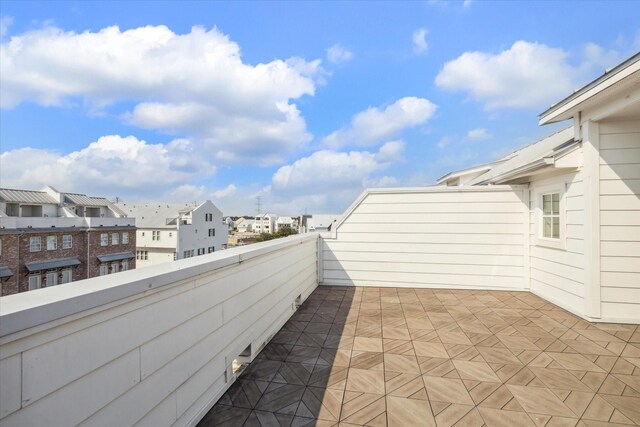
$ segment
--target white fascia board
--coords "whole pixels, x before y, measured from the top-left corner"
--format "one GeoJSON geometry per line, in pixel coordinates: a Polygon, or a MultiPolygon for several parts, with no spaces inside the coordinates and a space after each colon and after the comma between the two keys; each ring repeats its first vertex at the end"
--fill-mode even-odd
{"type": "Polygon", "coordinates": [[[540,115],[539,125],[544,125],[569,119],[575,115],[577,107],[597,95],[631,76],[634,79],[640,79],[640,57],[625,68],[618,72],[603,80],[599,83],[581,93],[580,90],[576,92],[577,96],[572,95],[565,101],[560,101],[556,107],[552,107],[540,115]]]}

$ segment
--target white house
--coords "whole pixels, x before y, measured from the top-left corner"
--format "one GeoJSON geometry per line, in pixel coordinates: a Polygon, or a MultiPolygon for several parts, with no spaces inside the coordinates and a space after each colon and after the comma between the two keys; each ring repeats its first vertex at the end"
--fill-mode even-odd
{"type": "Polygon", "coordinates": [[[297,233],[299,230],[299,223],[297,218],[293,217],[278,217],[275,223],[275,232],[276,232],[283,228],[289,228],[297,233]]]}
{"type": "Polygon", "coordinates": [[[235,221],[235,227],[238,232],[252,232],[255,222],[255,220],[250,218],[240,217],[239,219],[235,221]]]}
{"type": "Polygon", "coordinates": [[[590,321],[640,323],[640,53],[631,58],[556,104],[540,115],[540,125],[568,121],[568,127],[494,162],[446,174],[435,187],[366,190],[348,210],[333,232],[333,238],[325,239],[323,261],[323,283],[339,285],[435,287],[473,289],[528,290],[590,321]]]}
{"type": "Polygon", "coordinates": [[[278,217],[277,215],[271,214],[263,214],[265,215],[260,215],[255,218],[255,222],[253,227],[253,231],[257,233],[273,233],[275,230],[275,223],[278,217]]]}
{"type": "Polygon", "coordinates": [[[341,214],[315,214],[310,217],[306,219],[306,232],[327,232],[332,230],[341,218],[341,214]]]}
{"type": "Polygon", "coordinates": [[[122,203],[117,206],[130,216],[137,215],[138,221],[136,258],[138,267],[154,265],[179,259],[188,258],[214,252],[226,247],[228,234],[228,227],[223,221],[221,211],[209,200],[199,205],[187,204],[134,204],[122,203]]]}

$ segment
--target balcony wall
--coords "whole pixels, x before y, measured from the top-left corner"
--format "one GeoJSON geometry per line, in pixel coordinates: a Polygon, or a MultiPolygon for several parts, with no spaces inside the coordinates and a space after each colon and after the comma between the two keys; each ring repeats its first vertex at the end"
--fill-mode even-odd
{"type": "Polygon", "coordinates": [[[89,217],[2,217],[0,220],[0,226],[8,229],[23,228],[49,228],[53,227],[60,228],[83,227],[90,227],[94,228],[116,226],[135,226],[135,218],[127,218],[89,217]]]}
{"type": "Polygon", "coordinates": [[[528,220],[528,192],[525,187],[509,186],[469,187],[436,187],[368,190],[354,203],[334,232],[333,237],[323,239],[322,282],[328,285],[387,286],[395,287],[522,290],[529,287],[528,220]]]}
{"type": "Polygon", "coordinates": [[[297,303],[304,301],[317,285],[318,235],[302,235],[198,257],[1,298],[0,312],[0,426],[50,425],[194,425],[233,382],[232,363],[242,353],[249,362],[292,315],[297,303]]]}

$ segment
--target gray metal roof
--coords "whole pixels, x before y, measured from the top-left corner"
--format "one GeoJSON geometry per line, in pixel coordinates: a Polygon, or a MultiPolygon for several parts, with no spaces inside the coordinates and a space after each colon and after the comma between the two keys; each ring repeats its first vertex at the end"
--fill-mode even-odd
{"type": "Polygon", "coordinates": [[[82,206],[107,206],[111,203],[105,198],[99,197],[93,197],[82,194],[70,193],[64,193],[65,203],[82,206]]]}
{"type": "Polygon", "coordinates": [[[72,258],[56,259],[44,261],[39,261],[27,263],[26,262],[25,266],[29,272],[55,269],[65,267],[75,266],[80,265],[80,260],[76,257],[70,257],[72,258]]]}
{"type": "Polygon", "coordinates": [[[109,262],[127,259],[130,259],[134,257],[134,254],[130,251],[125,251],[127,252],[122,252],[104,255],[101,255],[97,256],[98,260],[101,262],[109,262]]]}
{"type": "Polygon", "coordinates": [[[11,270],[8,267],[4,266],[0,266],[0,278],[4,278],[11,277],[13,274],[11,270]]]}
{"type": "Polygon", "coordinates": [[[10,189],[0,189],[0,201],[7,202],[31,204],[58,204],[58,201],[45,192],[41,191],[22,190],[10,189]]]}

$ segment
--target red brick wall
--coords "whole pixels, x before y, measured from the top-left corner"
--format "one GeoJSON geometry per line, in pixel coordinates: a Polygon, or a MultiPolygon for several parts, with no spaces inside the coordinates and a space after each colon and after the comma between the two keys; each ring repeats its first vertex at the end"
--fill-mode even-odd
{"type": "MultiPolygon", "coordinates": [[[[25,263],[63,258],[77,257],[81,263],[78,267],[72,267],[72,281],[76,281],[99,275],[99,262],[97,256],[114,253],[129,251],[135,254],[136,248],[136,233],[134,227],[125,227],[113,228],[109,227],[102,230],[70,229],[60,230],[23,230],[0,234],[2,241],[2,254],[0,258],[0,265],[9,267],[13,273],[12,277],[1,282],[1,295],[8,295],[28,291],[28,274],[25,263]],[[36,252],[30,252],[30,237],[41,236],[41,250],[36,252]],[[62,249],[62,235],[72,235],[73,243],[71,249],[62,249]],[[57,250],[47,250],[47,236],[57,236],[57,250]],[[109,246],[100,246],[100,234],[105,232],[109,234],[109,246]],[[119,233],[119,244],[112,245],[112,233],[119,233]],[[122,233],[129,233],[129,244],[122,244],[122,233]]],[[[135,269],[135,257],[129,260],[129,269],[135,269]]],[[[44,271],[41,277],[42,285],[46,287],[44,271]]]]}

